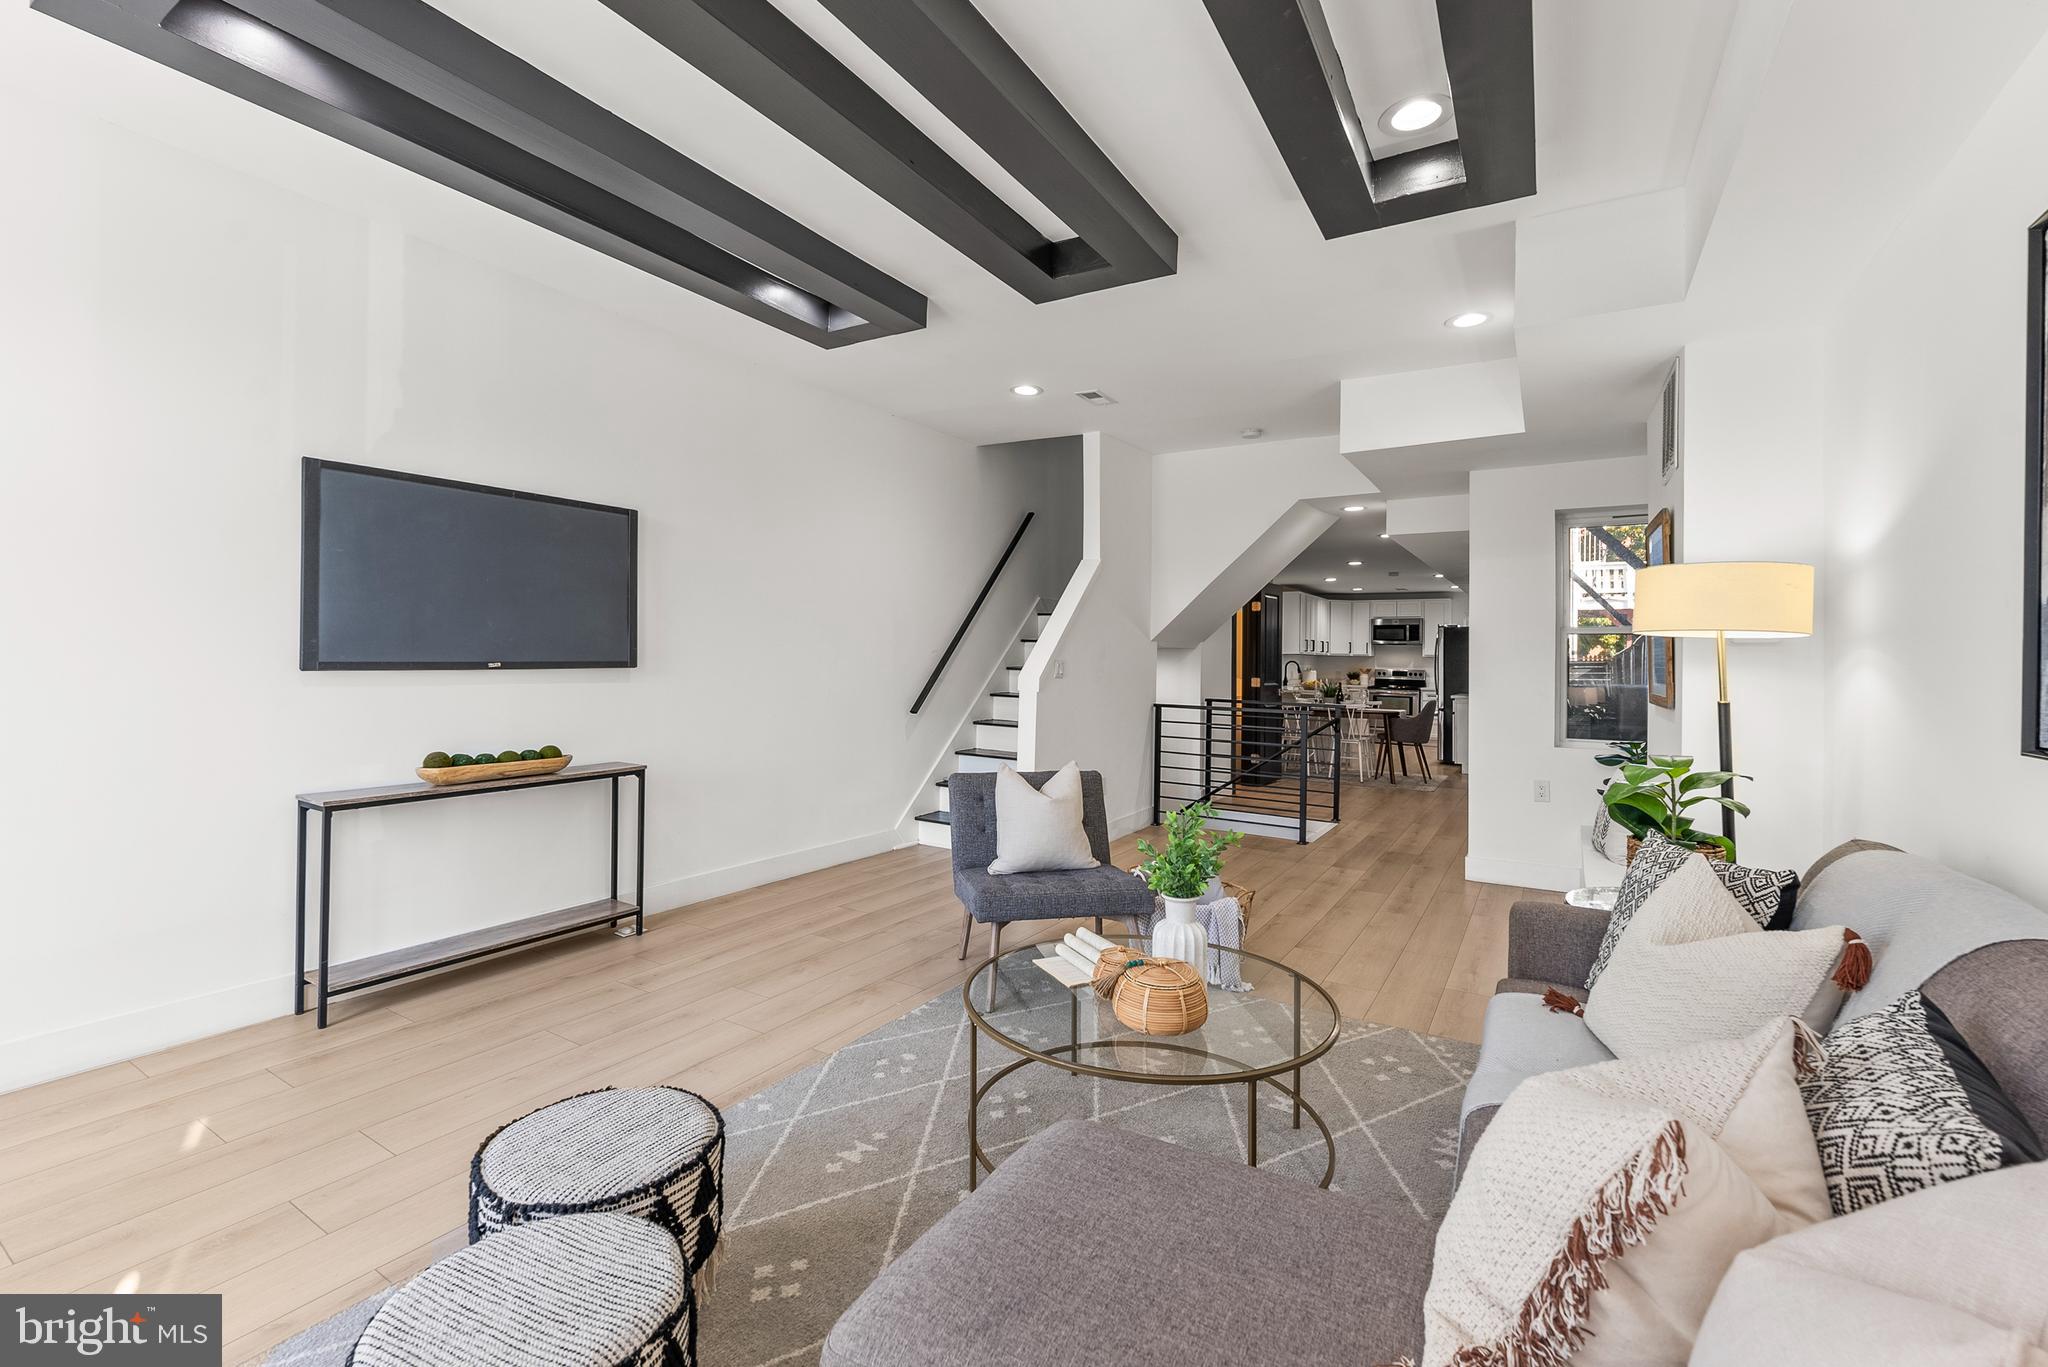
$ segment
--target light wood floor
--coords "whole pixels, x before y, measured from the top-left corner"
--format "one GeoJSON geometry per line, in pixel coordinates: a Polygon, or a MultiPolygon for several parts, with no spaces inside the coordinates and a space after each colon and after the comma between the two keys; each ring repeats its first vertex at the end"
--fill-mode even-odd
{"type": "MultiPolygon", "coordinates": [[[[644,939],[588,937],[344,1000],[327,1032],[290,1016],[0,1097],[0,1287],[10,1291],[213,1291],[223,1293],[228,1363],[238,1362],[461,1244],[468,1156],[489,1129],[563,1095],[604,1085],[679,1084],[726,1103],[772,1083],[961,981],[972,966],[957,961],[961,924],[945,851],[916,846],[652,917],[644,939]]],[[[1230,859],[1230,878],[1257,889],[1249,947],[1298,967],[1328,986],[1346,1015],[1476,1041],[1485,999],[1504,970],[1507,909],[1520,890],[1464,882],[1465,792],[1455,770],[1436,786],[1346,785],[1341,826],[1312,846],[1250,838],[1230,859]]],[[[1067,928],[1050,925],[1010,935],[1014,945],[1067,928]]],[[[1135,862],[1134,837],[1118,843],[1119,862],[1135,862]]]]}

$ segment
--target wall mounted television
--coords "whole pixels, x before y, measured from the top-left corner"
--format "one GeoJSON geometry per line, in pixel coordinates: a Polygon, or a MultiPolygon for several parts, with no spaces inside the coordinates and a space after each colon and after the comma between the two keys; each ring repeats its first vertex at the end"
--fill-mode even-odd
{"type": "Polygon", "coordinates": [[[637,663],[637,514],[635,510],[306,457],[302,462],[300,669],[309,670],[621,668],[637,663]]]}

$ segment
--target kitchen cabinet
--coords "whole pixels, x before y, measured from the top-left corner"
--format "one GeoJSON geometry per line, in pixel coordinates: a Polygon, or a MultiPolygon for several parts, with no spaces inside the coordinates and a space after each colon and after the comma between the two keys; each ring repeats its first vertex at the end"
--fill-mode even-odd
{"type": "Polygon", "coordinates": [[[1330,654],[1331,603],[1326,599],[1310,595],[1309,636],[1313,644],[1313,654],[1330,654]]]}
{"type": "Polygon", "coordinates": [[[1328,653],[1338,656],[1347,656],[1357,653],[1353,625],[1353,605],[1347,601],[1326,601],[1328,612],[1328,653]]]}
{"type": "Polygon", "coordinates": [[[1305,654],[1304,645],[1307,633],[1303,625],[1304,608],[1307,595],[1292,591],[1286,591],[1281,594],[1282,650],[1285,655],[1305,654]]]}

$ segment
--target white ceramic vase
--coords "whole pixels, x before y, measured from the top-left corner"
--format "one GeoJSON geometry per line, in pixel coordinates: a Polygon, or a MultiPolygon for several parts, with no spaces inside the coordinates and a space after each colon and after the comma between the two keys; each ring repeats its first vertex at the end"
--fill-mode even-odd
{"type": "Polygon", "coordinates": [[[1194,914],[1202,899],[1162,897],[1165,913],[1154,925],[1151,942],[1151,953],[1153,957],[1177,959],[1188,963],[1206,978],[1208,941],[1205,929],[1194,914]]]}

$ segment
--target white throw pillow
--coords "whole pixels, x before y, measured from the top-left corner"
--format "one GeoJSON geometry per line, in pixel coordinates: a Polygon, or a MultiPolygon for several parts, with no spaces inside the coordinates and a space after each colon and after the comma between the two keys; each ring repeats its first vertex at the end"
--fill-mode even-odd
{"type": "Polygon", "coordinates": [[[1006,765],[997,772],[995,786],[997,857],[987,868],[992,875],[1084,869],[1098,867],[1083,823],[1083,790],[1079,765],[1071,761],[1046,781],[1042,788],[1035,788],[1013,768],[1006,765]]]}
{"type": "Polygon", "coordinates": [[[1746,1038],[1532,1077],[1514,1090],[1476,1146],[1438,1236],[1432,1280],[1425,1298],[1424,1367],[1464,1362],[1552,1364],[1569,1360],[1573,1367],[1675,1367],[1685,1362],[1716,1287],[1738,1253],[1828,1214],[1826,1189],[1799,1095],[1796,1076],[1818,1056],[1810,1031],[1782,1017],[1746,1038]]]}
{"type": "Polygon", "coordinates": [[[1853,976],[1839,983],[1835,976],[1856,937],[1839,927],[1767,933],[1747,914],[1702,855],[1694,854],[1657,886],[1628,925],[1582,1011],[1589,1029],[1619,1058],[1711,1040],[1740,1038],[1779,1016],[1797,1015],[1817,1032],[1826,1031],[1841,1007],[1846,984],[1861,985],[1853,976]]]}

